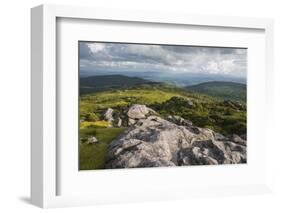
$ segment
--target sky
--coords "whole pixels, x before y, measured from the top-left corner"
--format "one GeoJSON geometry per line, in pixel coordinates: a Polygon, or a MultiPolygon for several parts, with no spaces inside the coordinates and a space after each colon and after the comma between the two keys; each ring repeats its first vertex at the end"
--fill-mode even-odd
{"type": "Polygon", "coordinates": [[[80,54],[80,70],[94,71],[127,72],[158,72],[156,71],[175,73],[182,73],[215,74],[246,78],[247,66],[247,49],[238,48],[212,47],[187,46],[169,45],[130,44],[124,43],[108,43],[86,42],[79,42],[80,54]]]}

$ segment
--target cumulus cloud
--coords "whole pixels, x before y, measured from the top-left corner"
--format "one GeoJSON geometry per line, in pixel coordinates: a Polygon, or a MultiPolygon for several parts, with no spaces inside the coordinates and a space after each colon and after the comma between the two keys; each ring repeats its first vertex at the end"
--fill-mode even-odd
{"type": "Polygon", "coordinates": [[[247,49],[238,48],[208,47],[165,45],[154,45],[134,44],[112,43],[80,42],[80,68],[93,71],[98,70],[125,71],[129,72],[140,71],[146,71],[179,72],[218,74],[229,75],[242,77],[246,77],[247,63],[247,49]]]}
{"type": "Polygon", "coordinates": [[[91,43],[87,44],[87,45],[92,53],[97,53],[104,50],[105,48],[105,44],[99,43],[91,43]]]}
{"type": "Polygon", "coordinates": [[[236,70],[236,65],[234,64],[234,60],[232,59],[228,60],[216,61],[208,61],[206,65],[204,66],[203,64],[202,69],[205,71],[214,74],[227,74],[231,73],[236,70]]]}

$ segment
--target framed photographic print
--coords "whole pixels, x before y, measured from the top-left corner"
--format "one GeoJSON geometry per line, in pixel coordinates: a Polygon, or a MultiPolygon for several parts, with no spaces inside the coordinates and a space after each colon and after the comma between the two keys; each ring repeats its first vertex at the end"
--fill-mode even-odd
{"type": "Polygon", "coordinates": [[[79,41],[79,125],[79,169],[84,170],[182,166],[229,164],[247,163],[247,118],[246,90],[247,74],[247,48],[172,45],[99,42],[90,41],[79,41]]]}
{"type": "Polygon", "coordinates": [[[236,195],[270,192],[270,158],[268,146],[270,142],[270,113],[273,101],[271,97],[273,72],[273,43],[272,39],[273,22],[269,19],[203,16],[153,13],[138,11],[105,10],[90,8],[44,5],[32,9],[32,163],[32,186],[31,191],[32,203],[42,207],[85,205],[102,203],[135,202],[146,200],[162,200],[214,195],[236,195]]]}

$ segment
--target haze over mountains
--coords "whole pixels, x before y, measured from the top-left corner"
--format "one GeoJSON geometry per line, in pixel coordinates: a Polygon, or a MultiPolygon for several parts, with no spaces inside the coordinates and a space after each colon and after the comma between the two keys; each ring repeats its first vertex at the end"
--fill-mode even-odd
{"type": "Polygon", "coordinates": [[[147,80],[155,82],[163,82],[173,84],[182,87],[199,84],[200,83],[208,82],[213,81],[223,81],[239,83],[246,84],[246,80],[245,78],[228,75],[217,74],[197,73],[193,73],[161,72],[156,71],[138,72],[117,72],[111,71],[113,72],[105,71],[107,72],[101,71],[80,70],[80,78],[83,78],[93,76],[102,76],[119,75],[131,77],[138,77],[147,80]]]}

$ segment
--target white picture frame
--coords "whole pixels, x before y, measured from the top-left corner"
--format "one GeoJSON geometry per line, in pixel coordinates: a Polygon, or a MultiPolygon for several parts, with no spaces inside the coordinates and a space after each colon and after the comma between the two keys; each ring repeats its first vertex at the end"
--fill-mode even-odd
{"type": "MultiPolygon", "coordinates": [[[[270,192],[271,183],[270,160],[270,151],[267,151],[263,158],[266,158],[266,165],[260,170],[265,174],[265,178],[258,182],[253,184],[243,183],[230,185],[228,184],[222,184],[217,186],[203,187],[196,187],[196,182],[194,189],[184,187],[181,189],[171,186],[166,190],[156,190],[150,193],[150,197],[144,194],[125,194],[121,195],[115,193],[107,198],[87,195],[58,195],[58,176],[60,167],[57,162],[59,158],[57,148],[57,107],[58,102],[57,97],[57,90],[59,82],[57,79],[57,21],[60,17],[65,19],[102,20],[141,23],[150,23],[162,25],[174,26],[194,26],[226,28],[231,31],[233,29],[251,29],[264,31],[265,51],[264,73],[266,78],[264,80],[266,86],[263,91],[267,100],[265,106],[269,112],[266,116],[264,121],[268,130],[265,134],[269,133],[270,114],[273,103],[271,92],[273,89],[273,21],[269,19],[246,18],[236,17],[223,17],[196,15],[156,13],[143,11],[127,11],[107,9],[66,6],[42,5],[31,9],[31,47],[32,99],[31,108],[32,116],[31,121],[32,125],[31,162],[31,200],[33,204],[44,208],[51,207],[73,206],[80,205],[87,205],[103,203],[126,202],[130,201],[135,202],[146,200],[159,200],[185,198],[191,197],[221,195],[233,195],[248,194],[270,192]]],[[[266,142],[265,146],[269,150],[270,138],[266,136],[266,142]]],[[[138,173],[143,173],[140,169],[138,173]]]]}

